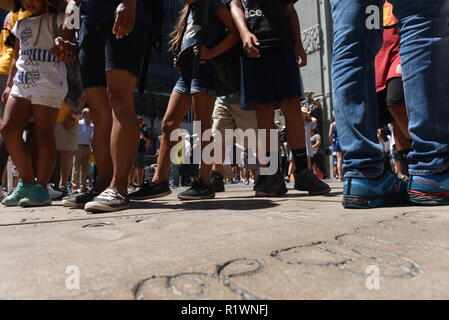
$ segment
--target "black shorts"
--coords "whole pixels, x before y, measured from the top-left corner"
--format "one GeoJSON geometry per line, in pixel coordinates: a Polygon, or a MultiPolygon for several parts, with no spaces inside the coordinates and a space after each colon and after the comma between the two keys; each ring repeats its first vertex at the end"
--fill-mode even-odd
{"type": "Polygon", "coordinates": [[[405,106],[405,99],[402,78],[397,77],[392,79],[388,80],[386,89],[383,90],[377,93],[378,106],[379,112],[379,119],[378,128],[382,127],[387,124],[393,122],[393,118],[388,108],[390,106],[405,106]]]}
{"type": "Polygon", "coordinates": [[[148,36],[148,26],[138,22],[130,34],[121,39],[116,39],[112,32],[114,22],[110,21],[102,24],[87,24],[83,22],[80,31],[80,60],[82,77],[84,88],[101,87],[106,87],[106,71],[113,70],[126,70],[138,78],[140,74],[141,63],[148,36]]]}

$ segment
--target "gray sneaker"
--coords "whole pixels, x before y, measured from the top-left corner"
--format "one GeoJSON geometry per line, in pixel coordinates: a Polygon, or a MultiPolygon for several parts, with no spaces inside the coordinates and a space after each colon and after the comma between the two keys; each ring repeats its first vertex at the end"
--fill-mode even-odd
{"type": "Polygon", "coordinates": [[[121,195],[117,190],[112,188],[108,188],[90,202],[86,203],[84,209],[88,212],[94,213],[113,212],[128,209],[130,206],[130,202],[129,198],[121,195]]]}

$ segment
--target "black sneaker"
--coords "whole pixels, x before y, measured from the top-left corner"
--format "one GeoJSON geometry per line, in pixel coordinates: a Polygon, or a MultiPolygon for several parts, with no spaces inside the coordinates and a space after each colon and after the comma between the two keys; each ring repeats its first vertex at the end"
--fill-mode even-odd
{"type": "Polygon", "coordinates": [[[211,184],[213,185],[215,193],[216,192],[223,192],[225,191],[224,182],[224,178],[222,174],[216,171],[212,171],[211,178],[211,184]]]}
{"type": "Polygon", "coordinates": [[[256,197],[277,197],[285,195],[288,191],[285,182],[281,173],[278,172],[274,174],[267,176],[260,176],[257,183],[254,187],[256,197]]]}
{"type": "Polygon", "coordinates": [[[167,182],[165,181],[161,183],[157,183],[151,182],[145,180],[143,184],[135,191],[130,193],[128,196],[131,200],[145,200],[159,198],[169,195],[171,191],[167,182]]]}
{"type": "Polygon", "coordinates": [[[254,185],[253,190],[254,191],[258,191],[263,189],[264,181],[267,176],[263,175],[258,175],[258,177],[254,185]]]}
{"type": "Polygon", "coordinates": [[[181,193],[179,193],[177,197],[182,200],[194,200],[207,199],[211,199],[215,198],[214,186],[213,188],[212,184],[208,185],[207,185],[200,179],[199,179],[194,182],[190,188],[181,193]]]}
{"type": "Polygon", "coordinates": [[[78,208],[83,208],[85,204],[91,201],[100,194],[99,192],[92,190],[88,190],[87,192],[83,193],[75,193],[63,198],[62,203],[63,207],[78,208]]]}
{"type": "Polygon", "coordinates": [[[86,204],[84,209],[88,212],[94,213],[105,212],[113,212],[128,209],[130,205],[130,199],[121,195],[117,190],[112,188],[108,188],[99,195],[92,200],[86,204]]]}
{"type": "Polygon", "coordinates": [[[314,174],[308,169],[304,169],[300,172],[295,174],[295,184],[294,188],[299,191],[307,191],[311,195],[326,195],[330,193],[331,189],[329,185],[317,178],[315,174],[314,174]]]}

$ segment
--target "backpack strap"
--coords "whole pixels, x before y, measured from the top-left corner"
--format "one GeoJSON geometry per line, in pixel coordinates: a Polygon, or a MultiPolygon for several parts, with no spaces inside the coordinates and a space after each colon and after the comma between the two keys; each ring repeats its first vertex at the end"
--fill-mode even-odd
{"type": "Polygon", "coordinates": [[[59,31],[58,20],[58,13],[54,13],[51,18],[52,20],[52,31],[51,33],[55,39],[61,35],[59,31]]]}

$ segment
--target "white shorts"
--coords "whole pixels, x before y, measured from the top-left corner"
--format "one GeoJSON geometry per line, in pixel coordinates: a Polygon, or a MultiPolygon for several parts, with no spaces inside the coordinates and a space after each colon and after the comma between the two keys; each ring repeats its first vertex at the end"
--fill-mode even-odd
{"type": "Polygon", "coordinates": [[[25,99],[31,101],[31,104],[45,106],[57,109],[61,109],[60,108],[64,99],[64,97],[56,96],[41,96],[37,95],[31,96],[25,96],[18,91],[20,90],[14,90],[14,86],[10,94],[11,96],[25,99]]]}

